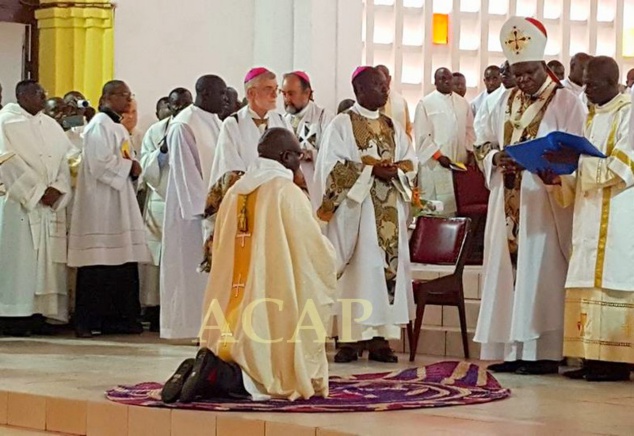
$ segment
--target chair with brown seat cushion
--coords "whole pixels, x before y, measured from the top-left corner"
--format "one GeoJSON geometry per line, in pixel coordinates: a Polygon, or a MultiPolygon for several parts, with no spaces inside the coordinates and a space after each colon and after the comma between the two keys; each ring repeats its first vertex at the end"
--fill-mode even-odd
{"type": "Polygon", "coordinates": [[[472,232],[473,237],[472,248],[469,256],[466,260],[466,265],[482,265],[483,259],[484,237],[486,222],[489,196],[490,192],[486,186],[484,176],[480,170],[475,166],[468,166],[467,172],[453,171],[453,178],[454,190],[457,209],[456,216],[461,217],[467,217],[471,219],[473,227],[472,232]]]}
{"type": "Polygon", "coordinates": [[[416,316],[413,328],[411,321],[408,325],[408,338],[410,345],[410,361],[414,361],[417,349],[424,312],[426,305],[434,305],[453,306],[458,307],[463,345],[465,358],[469,359],[469,352],[463,286],[463,274],[465,261],[469,254],[471,237],[471,220],[465,217],[453,218],[421,217],[416,221],[416,226],[410,240],[410,250],[411,262],[429,265],[455,265],[453,273],[430,281],[414,281],[413,286],[414,298],[416,305],[416,316]]]}

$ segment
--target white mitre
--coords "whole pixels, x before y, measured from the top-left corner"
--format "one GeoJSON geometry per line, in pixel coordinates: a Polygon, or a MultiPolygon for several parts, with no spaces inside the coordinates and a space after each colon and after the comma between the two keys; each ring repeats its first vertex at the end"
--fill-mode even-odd
{"type": "Polygon", "coordinates": [[[539,21],[533,18],[515,17],[510,17],[501,28],[500,37],[500,41],[504,54],[510,65],[523,62],[543,61],[547,42],[547,33],[543,24],[539,21]]]}

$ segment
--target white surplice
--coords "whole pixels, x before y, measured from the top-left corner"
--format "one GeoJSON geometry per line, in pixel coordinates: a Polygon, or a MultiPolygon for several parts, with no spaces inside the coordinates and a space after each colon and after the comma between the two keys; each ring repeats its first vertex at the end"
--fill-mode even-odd
{"type": "Polygon", "coordinates": [[[158,306],[160,302],[160,270],[163,227],[169,168],[168,155],[160,152],[161,144],[166,140],[168,127],[172,118],[169,117],[152,125],[148,130],[143,138],[140,161],[143,171],[142,179],[147,193],[144,208],[144,219],[146,231],[146,238],[152,259],[152,263],[141,266],[139,270],[140,286],[140,301],[143,306],[158,306]]]}
{"type": "Polygon", "coordinates": [[[472,150],[475,137],[473,126],[473,113],[467,101],[456,93],[445,95],[436,90],[421,100],[416,109],[414,125],[415,129],[415,146],[417,155],[420,162],[419,175],[419,185],[421,189],[421,197],[427,200],[435,200],[442,201],[444,205],[444,214],[451,214],[456,212],[456,204],[451,170],[444,168],[432,157],[439,152],[454,162],[464,163],[467,159],[467,152],[472,150]]]}
{"type": "Polygon", "coordinates": [[[504,88],[501,86],[492,92],[490,94],[486,89],[477,95],[475,99],[470,103],[471,110],[475,118],[477,115],[479,110],[487,99],[488,99],[488,97],[501,88],[504,88]]]}
{"type": "Polygon", "coordinates": [[[163,233],[160,280],[161,320],[161,337],[169,339],[197,338],[201,324],[200,311],[203,301],[208,275],[197,271],[198,267],[203,259],[204,232],[203,227],[203,217],[208,189],[210,172],[221,124],[218,116],[191,105],[178,114],[169,127],[167,139],[169,165],[163,233]]]}
{"type": "Polygon", "coordinates": [[[312,153],[312,161],[301,161],[301,169],[304,174],[313,209],[316,210],[319,206],[321,199],[317,198],[317,189],[314,185],[314,172],[315,162],[320,146],[323,133],[334,118],[334,114],[310,101],[303,110],[296,114],[285,114],[284,117],[293,128],[303,150],[307,153],[312,153]]]}
{"type": "Polygon", "coordinates": [[[41,113],[31,115],[15,103],[10,103],[0,111],[0,153],[14,152],[15,156],[0,166],[0,177],[6,190],[6,195],[0,197],[0,267],[2,273],[0,283],[0,316],[17,317],[30,316],[37,313],[64,323],[68,320],[68,297],[66,263],[67,257],[66,208],[71,196],[70,176],[66,156],[71,145],[61,127],[51,118],[41,113]],[[48,186],[56,189],[63,194],[52,208],[41,203],[41,199],[48,186]]]}
{"type": "Polygon", "coordinates": [[[499,102],[504,96],[507,90],[504,86],[501,86],[493,92],[487,95],[485,100],[483,101],[475,115],[474,122],[475,144],[483,144],[487,138],[491,136],[491,132],[487,131],[490,125],[489,118],[492,112],[499,102]]]}
{"type": "MultiPolygon", "coordinates": [[[[481,356],[482,360],[559,360],[562,356],[563,331],[564,287],[571,247],[572,212],[560,207],[537,176],[523,171],[520,199],[519,247],[517,259],[517,271],[513,268],[509,252],[505,208],[503,173],[492,164],[496,150],[491,150],[484,159],[484,175],[491,192],[489,200],[485,237],[481,307],[474,341],[482,343],[481,356]]],[[[558,89],[543,117],[536,138],[542,137],[553,131],[561,131],[582,136],[585,116],[583,106],[578,97],[566,89],[558,89]]],[[[491,136],[485,139],[495,147],[504,148],[504,129],[509,91],[502,97],[489,118],[491,136]]]]}
{"type": "Polygon", "coordinates": [[[385,107],[380,111],[400,124],[402,128],[406,131],[407,135],[411,138],[413,129],[412,123],[410,117],[408,103],[402,95],[393,90],[390,90],[388,100],[385,107]]]}
{"type": "Polygon", "coordinates": [[[568,78],[565,79],[560,82],[564,88],[568,89],[572,92],[577,96],[578,96],[581,101],[586,108],[587,113],[587,106],[589,102],[585,93],[585,86],[576,84],[568,78]]]}
{"type": "Polygon", "coordinates": [[[130,263],[145,263],[151,261],[146,242],[143,220],[136,198],[135,184],[129,174],[133,162],[123,157],[124,153],[130,146],[128,133],[122,125],[114,122],[106,113],[98,113],[91,121],[84,131],[84,144],[78,177],[69,236],[68,265],[74,267],[93,266],[97,265],[114,266],[130,263]]]}
{"type": "MultiPolygon", "coordinates": [[[[394,303],[390,306],[384,269],[385,255],[379,245],[374,206],[370,191],[374,182],[371,165],[366,165],[363,171],[332,219],[325,227],[325,232],[335,247],[339,273],[338,288],[341,299],[336,306],[337,328],[340,337],[354,341],[367,340],[377,337],[400,339],[401,327],[414,318],[415,312],[412,290],[412,281],[408,237],[408,223],[411,198],[406,194],[415,174],[406,174],[399,170],[399,177],[394,183],[399,193],[397,205],[399,233],[399,250],[394,303]],[[360,323],[352,321],[350,325],[344,325],[348,318],[343,315],[344,305],[341,301],[357,301],[351,305],[352,320],[366,318],[360,323]],[[369,306],[359,303],[360,300],[367,302],[369,306]],[[351,338],[345,338],[349,330],[351,338]]],[[[320,199],[324,196],[329,175],[337,163],[361,163],[362,156],[378,157],[376,144],[362,152],[358,148],[350,118],[347,112],[337,115],[326,131],[316,166],[315,183],[320,189],[320,199]]],[[[394,123],[395,161],[410,160],[416,169],[418,163],[415,153],[405,132],[399,123],[394,123]]],[[[369,111],[356,103],[350,110],[373,121],[379,118],[379,111],[369,111]]]]}
{"type": "Polygon", "coordinates": [[[209,188],[228,172],[238,171],[243,172],[258,158],[257,147],[259,139],[267,128],[284,128],[293,131],[289,121],[275,111],[269,111],[263,119],[268,120],[267,125],[256,126],[254,119],[259,119],[258,115],[247,105],[234,114],[224,120],[218,141],[217,150],[212,167],[209,188]]]}

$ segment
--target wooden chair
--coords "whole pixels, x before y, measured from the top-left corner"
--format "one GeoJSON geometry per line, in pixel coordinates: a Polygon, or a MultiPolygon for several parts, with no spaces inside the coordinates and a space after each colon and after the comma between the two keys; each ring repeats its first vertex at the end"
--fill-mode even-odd
{"type": "Polygon", "coordinates": [[[469,166],[467,172],[453,172],[453,183],[457,209],[456,216],[461,217],[469,217],[472,221],[472,248],[466,261],[466,265],[482,265],[483,261],[484,239],[489,197],[490,192],[486,186],[484,177],[481,171],[475,166],[469,166]]]}
{"type": "Polygon", "coordinates": [[[455,265],[454,273],[429,281],[414,281],[413,286],[414,298],[416,305],[416,316],[413,328],[411,320],[407,327],[407,331],[410,348],[410,362],[414,362],[426,304],[458,307],[464,354],[465,358],[469,359],[469,352],[463,286],[463,274],[465,262],[470,250],[471,232],[471,220],[465,217],[453,218],[419,217],[410,240],[410,255],[413,263],[433,265],[455,265]]]}

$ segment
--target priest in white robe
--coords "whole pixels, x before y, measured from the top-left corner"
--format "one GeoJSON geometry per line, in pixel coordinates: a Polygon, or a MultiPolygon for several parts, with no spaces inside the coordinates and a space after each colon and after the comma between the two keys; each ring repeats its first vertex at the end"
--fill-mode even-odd
{"type": "Polygon", "coordinates": [[[328,396],[328,366],[325,343],[336,291],[335,257],[332,246],[322,234],[309,202],[302,190],[293,183],[294,173],[298,171],[303,150],[292,133],[283,128],[271,128],[263,136],[258,147],[259,156],[249,167],[245,175],[230,188],[220,208],[213,246],[213,263],[202,312],[204,322],[200,334],[200,349],[194,361],[186,360],[164,386],[161,397],[167,403],[230,397],[247,397],[260,402],[269,398],[292,400],[328,396]]]}
{"type": "Polygon", "coordinates": [[[205,212],[208,222],[209,229],[205,246],[205,260],[201,268],[208,271],[210,267],[211,246],[213,238],[213,231],[215,216],[227,191],[244,173],[257,157],[257,145],[261,136],[268,128],[281,127],[293,131],[289,121],[276,111],[277,99],[279,89],[276,75],[264,67],[257,67],[250,70],[245,77],[244,83],[247,105],[224,120],[218,141],[217,150],[214,159],[209,180],[210,182],[205,212]]]}
{"type": "Polygon", "coordinates": [[[570,61],[570,72],[568,78],[561,81],[561,84],[580,98],[585,107],[588,105],[588,100],[585,91],[585,87],[583,83],[583,75],[588,63],[593,57],[581,51],[573,56],[570,61]]]}
{"type": "Polygon", "coordinates": [[[419,176],[419,184],[422,197],[428,200],[435,200],[440,201],[444,204],[443,213],[447,215],[453,215],[457,209],[454,192],[452,171],[450,167],[452,163],[467,163],[475,138],[473,126],[473,114],[468,102],[464,98],[452,91],[452,73],[446,68],[439,68],[435,74],[435,82],[436,90],[421,100],[417,106],[415,116],[415,148],[420,163],[419,176]]]}
{"type": "Polygon", "coordinates": [[[485,90],[480,93],[471,103],[471,108],[474,116],[477,116],[478,111],[480,108],[488,98],[492,94],[501,87],[502,81],[500,67],[492,65],[485,68],[483,81],[485,85],[485,90]]]}
{"type": "MultiPolygon", "coordinates": [[[[143,171],[143,184],[147,192],[144,209],[144,219],[146,231],[146,238],[152,259],[152,263],[140,265],[140,299],[142,307],[145,307],[145,318],[150,320],[150,331],[160,331],[160,269],[162,253],[163,224],[165,213],[165,201],[167,189],[169,170],[169,157],[167,143],[167,133],[171,122],[181,111],[192,104],[193,100],[190,92],[183,88],[177,88],[171,92],[167,98],[167,103],[171,115],[160,120],[149,128],[144,137],[143,141],[140,161],[143,171]]],[[[157,105],[157,116],[164,116],[161,98],[157,105]]]]}
{"type": "Polygon", "coordinates": [[[565,373],[567,377],[592,381],[626,381],[630,379],[630,367],[634,362],[634,275],[631,270],[634,263],[634,169],[634,145],[631,127],[632,123],[631,97],[619,92],[619,69],[615,60],[607,57],[595,57],[588,63],[584,81],[587,97],[593,106],[585,130],[585,135],[607,158],[580,156],[571,150],[552,154],[547,157],[555,162],[580,163],[576,175],[558,177],[548,173],[543,177],[545,182],[556,186],[555,196],[563,206],[574,206],[573,247],[566,283],[564,355],[585,359],[583,368],[565,373]]]}
{"type": "Polygon", "coordinates": [[[541,22],[531,18],[512,17],[503,25],[500,36],[501,44],[517,81],[517,87],[501,100],[490,118],[492,135],[483,146],[478,148],[483,164],[485,179],[491,191],[485,233],[484,257],[481,307],[474,341],[481,343],[481,360],[504,360],[504,363],[488,366],[492,371],[525,374],[541,374],[556,373],[562,356],[563,330],[564,286],[571,246],[572,213],[557,205],[538,176],[525,171],[512,160],[504,149],[520,142],[542,137],[553,131],[562,131],[581,136],[583,131],[584,109],[577,96],[562,87],[551,77],[543,58],[547,40],[546,31],[541,22]]]}
{"type": "Polygon", "coordinates": [[[228,103],[225,81],[214,75],[205,75],[197,80],[195,103],[180,112],[171,123],[166,140],[169,164],[162,246],[162,266],[160,274],[161,309],[160,334],[163,339],[191,339],[197,337],[200,326],[199,312],[203,301],[205,287],[208,277],[206,273],[197,271],[202,259],[205,233],[203,219],[210,174],[221,126],[219,115],[225,111],[228,103]]]}
{"type": "Polygon", "coordinates": [[[184,88],[175,88],[166,98],[170,115],[165,118],[165,110],[162,103],[163,99],[158,101],[156,109],[157,117],[164,117],[150,127],[143,138],[143,144],[141,150],[141,166],[143,170],[143,182],[147,191],[143,213],[143,218],[145,222],[145,235],[152,259],[152,263],[140,265],[139,278],[141,285],[141,306],[145,308],[145,319],[150,321],[150,331],[160,331],[160,277],[163,231],[163,222],[165,218],[165,198],[167,194],[167,184],[169,173],[169,155],[167,145],[167,131],[172,121],[182,110],[191,105],[193,101],[191,93],[184,88]]]}
{"type": "Polygon", "coordinates": [[[308,192],[315,211],[321,202],[317,193],[318,189],[314,185],[314,166],[324,132],[334,117],[332,113],[326,109],[318,106],[313,100],[313,91],[309,76],[304,71],[296,71],[284,75],[282,90],[286,114],[284,116],[292,127],[302,147],[305,151],[301,166],[301,170],[306,181],[308,192]]]}
{"type": "Polygon", "coordinates": [[[337,332],[341,346],[334,360],[343,363],[357,360],[359,341],[369,341],[369,359],[384,362],[397,362],[397,357],[389,347],[387,340],[401,338],[401,327],[414,318],[414,309],[408,237],[408,225],[413,183],[416,174],[417,160],[406,133],[399,124],[378,111],[384,106],[388,95],[387,82],[383,74],[373,67],[358,67],[353,76],[353,87],[358,101],[350,110],[336,116],[325,133],[316,167],[316,183],[321,189],[322,203],[316,214],[326,224],[325,233],[335,246],[339,275],[338,285],[342,300],[336,307],[337,332]]]}
{"type": "Polygon", "coordinates": [[[41,314],[46,318],[60,322],[68,322],[67,280],[66,269],[67,252],[66,223],[66,207],[71,197],[70,174],[65,156],[70,144],[62,129],[54,120],[43,113],[46,94],[43,88],[35,81],[23,81],[18,84],[16,90],[17,103],[10,103],[0,111],[0,154],[14,153],[13,157],[0,166],[0,175],[7,193],[0,197],[0,267],[2,278],[0,282],[0,316],[5,321],[1,327],[8,334],[28,335],[33,325],[27,322],[33,314],[41,314]]]}
{"type": "Polygon", "coordinates": [[[507,60],[500,68],[501,80],[503,86],[499,87],[488,96],[480,106],[474,119],[475,144],[483,144],[493,134],[488,130],[491,125],[490,118],[501,100],[507,98],[509,90],[515,88],[516,84],[515,78],[511,70],[507,60]]]}
{"type": "Polygon", "coordinates": [[[384,65],[378,65],[376,68],[385,75],[388,82],[389,92],[389,96],[386,105],[381,110],[381,112],[400,124],[410,139],[412,138],[413,132],[413,125],[411,121],[408,104],[404,97],[392,88],[392,77],[389,69],[384,65]]]}
{"type": "Polygon", "coordinates": [[[139,334],[144,330],[139,321],[140,314],[138,264],[150,262],[150,257],[146,242],[142,216],[136,198],[136,182],[142,173],[141,165],[134,158],[127,130],[120,124],[122,116],[132,101],[132,94],[125,82],[114,80],[104,85],[100,102],[100,113],[94,116],[86,128],[69,236],[68,265],[78,267],[76,297],[75,326],[77,337],[90,338],[95,330],[105,333],[120,334],[139,334]]]}

